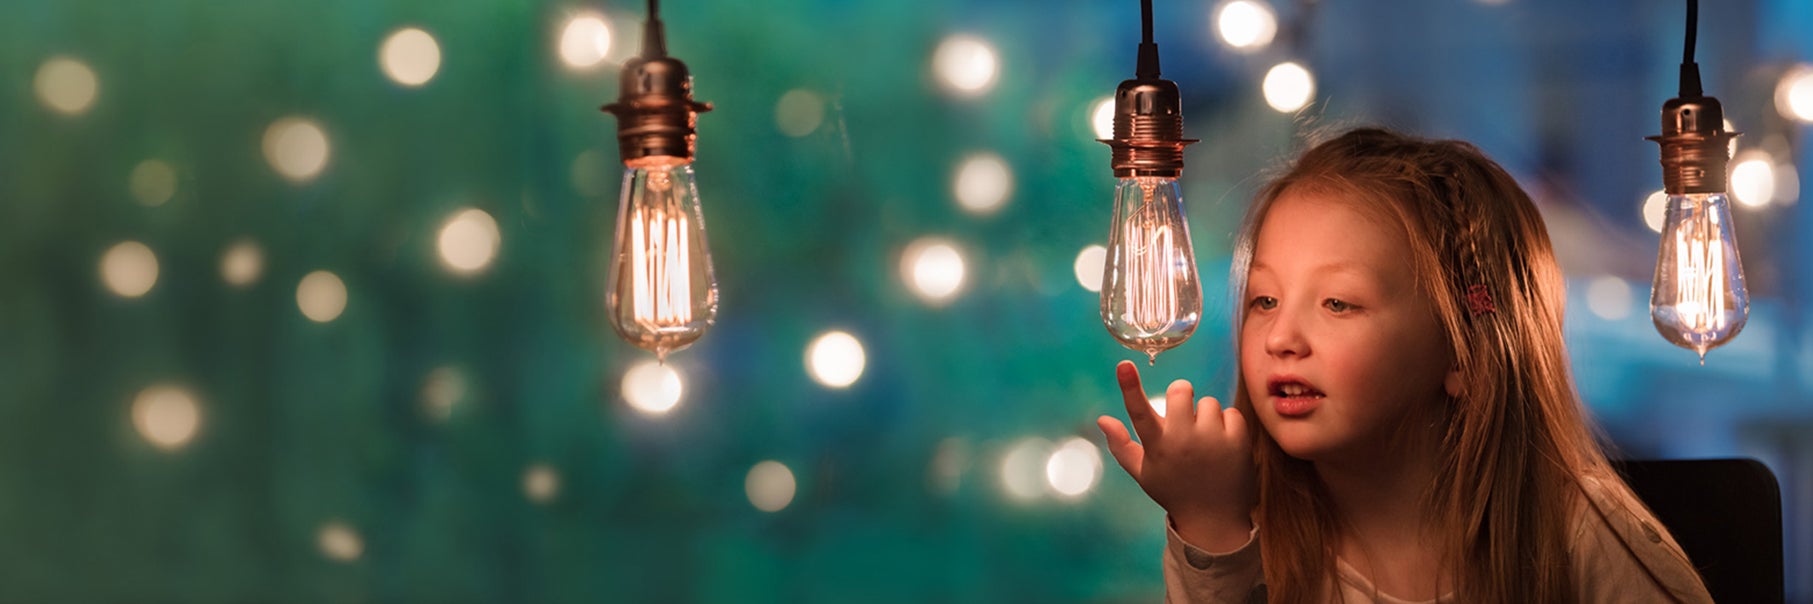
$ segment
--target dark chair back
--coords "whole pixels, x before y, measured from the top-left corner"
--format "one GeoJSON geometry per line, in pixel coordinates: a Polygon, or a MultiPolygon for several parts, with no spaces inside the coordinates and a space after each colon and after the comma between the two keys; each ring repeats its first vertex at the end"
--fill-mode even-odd
{"type": "Polygon", "coordinates": [[[1721,603],[1781,603],[1784,599],[1782,507],[1779,486],[1771,471],[1755,459],[1695,459],[1687,460],[1620,460],[1612,462],[1638,496],[1654,513],[1659,521],[1670,531],[1700,573],[1714,600],[1721,603]]]}

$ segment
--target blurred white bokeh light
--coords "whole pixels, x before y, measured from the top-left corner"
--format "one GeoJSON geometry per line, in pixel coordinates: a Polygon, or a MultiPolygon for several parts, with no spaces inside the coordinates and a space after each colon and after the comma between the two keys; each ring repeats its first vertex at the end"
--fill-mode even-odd
{"type": "Polygon", "coordinates": [[[296,296],[298,307],[305,316],[315,322],[323,323],[334,321],[344,310],[348,301],[348,291],[343,281],[334,273],[324,270],[317,270],[306,275],[299,283],[296,296]]]}
{"type": "Polygon", "coordinates": [[[683,393],[683,381],[677,372],[669,365],[656,361],[645,361],[632,367],[624,374],[621,387],[622,396],[632,408],[647,415],[658,416],[670,412],[679,402],[683,393]]]}
{"type": "Polygon", "coordinates": [[[456,275],[470,275],[481,271],[491,264],[502,241],[498,225],[490,214],[476,208],[468,208],[457,212],[444,223],[437,238],[437,247],[442,264],[456,275]]]}
{"type": "Polygon", "coordinates": [[[1006,161],[997,154],[985,152],[970,155],[962,161],[953,182],[953,193],[961,208],[974,215],[987,215],[999,210],[1009,197],[1013,185],[1011,170],[1006,161]]]}
{"type": "Polygon", "coordinates": [[[98,95],[98,79],[92,69],[82,61],[67,56],[56,56],[47,60],[39,67],[34,80],[34,89],[40,101],[47,107],[58,113],[70,116],[80,115],[90,108],[98,95]]]}
{"type": "Polygon", "coordinates": [[[610,50],[612,35],[610,28],[602,16],[592,13],[583,13],[575,16],[568,20],[562,30],[559,42],[559,54],[564,64],[570,69],[581,70],[593,67],[604,61],[610,50]]]}
{"type": "Polygon", "coordinates": [[[1100,291],[1105,268],[1106,256],[1106,250],[1104,246],[1091,244],[1082,249],[1075,258],[1073,265],[1073,271],[1079,284],[1085,289],[1092,292],[1100,291]]]}
{"type": "Polygon", "coordinates": [[[223,281],[236,288],[243,288],[257,281],[261,275],[264,264],[264,255],[261,247],[255,241],[244,239],[233,243],[222,253],[220,268],[223,281]]]}
{"type": "Polygon", "coordinates": [[[1631,314],[1631,306],[1633,301],[1632,290],[1629,283],[1618,277],[1607,276],[1594,279],[1589,283],[1586,294],[1589,310],[1595,315],[1604,319],[1613,321],[1625,319],[1631,314]]]}
{"type": "Polygon", "coordinates": [[[138,298],[151,290],[158,279],[159,269],[157,258],[149,247],[136,241],[125,241],[111,247],[103,256],[100,268],[103,282],[114,294],[127,298],[138,298]]]}
{"type": "Polygon", "coordinates": [[[140,163],[131,172],[129,186],[134,199],[142,205],[149,207],[161,206],[173,196],[178,186],[175,170],[168,163],[151,158],[140,163]]]}
{"type": "Polygon", "coordinates": [[[1774,200],[1776,180],[1773,159],[1768,153],[1758,150],[1751,150],[1741,153],[1733,159],[1729,182],[1731,196],[1747,207],[1761,207],[1770,204],[1774,200]]]}
{"type": "Polygon", "coordinates": [[[1293,62],[1285,62],[1272,67],[1265,76],[1262,85],[1263,94],[1269,106],[1282,113],[1290,113],[1298,111],[1308,104],[1314,98],[1315,88],[1313,76],[1305,67],[1293,62]]]}
{"type": "Polygon", "coordinates": [[[1253,0],[1233,0],[1222,4],[1214,11],[1215,29],[1220,40],[1237,52],[1252,53],[1264,48],[1272,42],[1277,30],[1277,21],[1275,13],[1269,4],[1253,0]]]}
{"type": "Polygon", "coordinates": [[[1110,96],[1097,99],[1091,106],[1089,116],[1091,128],[1097,140],[1109,139],[1113,138],[1114,116],[1114,99],[1110,96]]]}
{"type": "Polygon", "coordinates": [[[1051,488],[1062,497],[1073,498],[1082,495],[1095,486],[1102,474],[1103,465],[1099,449],[1086,439],[1073,437],[1063,442],[1048,458],[1045,469],[1046,477],[1051,488]]]}
{"type": "Polygon", "coordinates": [[[746,476],[745,487],[747,497],[753,506],[765,512],[776,512],[788,506],[795,496],[797,485],[794,474],[785,464],[771,460],[765,460],[754,465],[746,476]]]}
{"type": "Polygon", "coordinates": [[[434,37],[422,29],[410,27],[397,30],[387,37],[380,47],[380,65],[385,74],[394,81],[406,87],[420,87],[432,79],[437,72],[441,62],[441,51],[434,37]]]}
{"type": "Polygon", "coordinates": [[[934,305],[944,304],[954,298],[963,285],[966,269],[963,256],[953,244],[942,239],[927,237],[910,243],[902,255],[902,275],[909,287],[923,300],[934,305]]]}
{"type": "Polygon", "coordinates": [[[936,74],[947,89],[961,96],[976,96],[986,92],[992,87],[998,76],[999,65],[996,50],[985,41],[975,37],[964,35],[953,35],[944,39],[934,51],[933,66],[936,74]]]}
{"type": "Polygon", "coordinates": [[[330,145],[326,135],[319,125],[310,119],[292,116],[276,120],[267,128],[263,140],[263,152],[268,162],[281,176],[295,183],[306,182],[316,177],[326,165],[330,154],[330,145]]]}
{"type": "Polygon", "coordinates": [[[1778,83],[1775,92],[1775,103],[1779,113],[1788,118],[1804,124],[1813,122],[1813,65],[1799,64],[1788,70],[1778,83]]]}
{"type": "Polygon", "coordinates": [[[135,399],[131,411],[133,425],[142,437],[160,449],[171,451],[181,448],[193,439],[199,427],[201,418],[199,405],[190,393],[180,388],[169,386],[153,386],[140,392],[135,399]]]}
{"type": "Polygon", "coordinates": [[[825,100],[814,92],[803,89],[795,89],[787,92],[778,99],[775,109],[775,121],[777,129],[786,136],[798,138],[806,136],[818,129],[825,117],[825,100]]]}
{"type": "Polygon", "coordinates": [[[860,341],[851,334],[840,331],[830,331],[819,336],[809,344],[806,354],[806,367],[811,377],[820,384],[832,388],[845,388],[857,382],[866,367],[866,354],[860,341]]]}

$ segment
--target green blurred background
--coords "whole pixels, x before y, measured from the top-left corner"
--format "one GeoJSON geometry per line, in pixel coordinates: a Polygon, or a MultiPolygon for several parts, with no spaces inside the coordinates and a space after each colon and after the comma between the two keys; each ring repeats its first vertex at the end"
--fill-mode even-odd
{"type": "MultiPolygon", "coordinates": [[[[662,5],[671,53],[692,67],[697,98],[717,106],[700,117],[697,170],[722,302],[716,326],[665,364],[615,338],[604,318],[603,279],[621,173],[609,114],[619,64],[639,49],[641,2],[416,1],[18,0],[0,6],[0,602],[1117,602],[1159,600],[1162,515],[1099,447],[1093,418],[1121,412],[1110,368],[1129,357],[1101,328],[1087,248],[1104,244],[1113,183],[1093,111],[1133,69],[1137,1],[669,0],[662,5]],[[862,350],[811,347],[834,331],[862,350]]],[[[1476,142],[1518,176],[1543,207],[1570,281],[1569,338],[1582,392],[1623,456],[1757,456],[1783,481],[1790,600],[1813,598],[1812,340],[1808,340],[1812,211],[1797,202],[1806,127],[1775,91],[1813,57],[1813,6],[1789,0],[1715,2],[1703,7],[1698,61],[1752,156],[1767,154],[1775,191],[1741,206],[1736,220],[1753,298],[1749,328],[1703,366],[1656,335],[1645,316],[1656,237],[1641,209],[1661,183],[1653,143],[1660,103],[1673,96],[1684,12],[1678,2],[1533,0],[1267,3],[1278,27],[1270,43],[1237,49],[1216,33],[1217,1],[1156,1],[1164,73],[1183,87],[1190,147],[1183,184],[1209,317],[1191,340],[1144,370],[1148,386],[1190,378],[1204,394],[1226,395],[1231,373],[1225,278],[1232,233],[1262,175],[1312,132],[1363,122],[1476,142]],[[1262,89],[1269,68],[1289,59],[1315,74],[1308,107],[1274,109],[1262,89]]]]}

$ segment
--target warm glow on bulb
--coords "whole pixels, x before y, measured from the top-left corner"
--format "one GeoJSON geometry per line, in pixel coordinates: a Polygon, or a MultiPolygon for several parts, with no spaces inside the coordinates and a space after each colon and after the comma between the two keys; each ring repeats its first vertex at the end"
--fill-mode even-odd
{"type": "Polygon", "coordinates": [[[1677,289],[1677,309],[1689,329],[1700,330],[1722,327],[1725,310],[1723,291],[1720,286],[1725,277],[1719,250],[1716,245],[1708,246],[1705,241],[1689,239],[1687,234],[1676,233],[1677,252],[1675,260],[1676,265],[1682,272],[1682,277],[1675,285],[1677,289]]]}
{"type": "Polygon", "coordinates": [[[1158,353],[1179,345],[1193,333],[1201,315],[1201,292],[1189,236],[1175,179],[1154,177],[1123,178],[1116,191],[1115,211],[1103,283],[1101,314],[1107,328],[1124,346],[1147,354],[1152,363],[1158,353]]]}
{"type": "Polygon", "coordinates": [[[1128,316],[1133,324],[1147,331],[1155,331],[1167,327],[1178,308],[1178,294],[1176,285],[1169,277],[1170,268],[1177,264],[1177,248],[1171,226],[1131,221],[1123,227],[1125,239],[1136,251],[1128,266],[1129,277],[1123,284],[1128,302],[1128,316]]]}
{"type": "Polygon", "coordinates": [[[615,329],[629,342],[653,352],[663,360],[667,353],[686,347],[699,338],[715,318],[717,292],[699,210],[696,186],[690,164],[637,166],[626,171],[612,271],[609,299],[615,329]]]}
{"type": "Polygon", "coordinates": [[[646,213],[638,207],[631,216],[633,267],[634,317],[639,322],[656,325],[684,323],[691,320],[690,305],[691,285],[684,268],[688,262],[686,246],[686,219],[684,215],[669,215],[656,210],[646,213]]]}
{"type": "Polygon", "coordinates": [[[1651,300],[1652,320],[1660,333],[1672,343],[1696,351],[1704,362],[1706,352],[1736,336],[1747,319],[1748,295],[1730,221],[1729,203],[1723,194],[1692,194],[1670,196],[1651,300]]]}

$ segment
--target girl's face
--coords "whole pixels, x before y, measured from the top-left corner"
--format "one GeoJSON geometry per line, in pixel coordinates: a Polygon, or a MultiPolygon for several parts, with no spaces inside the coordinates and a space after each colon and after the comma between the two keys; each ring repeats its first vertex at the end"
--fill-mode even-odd
{"type": "Polygon", "coordinates": [[[1411,265],[1412,253],[1403,228],[1366,213],[1336,194],[1304,194],[1287,190],[1273,203],[1260,226],[1248,279],[1240,338],[1241,369],[1249,395],[1263,427],[1288,455],[1311,461],[1365,462],[1388,452],[1394,436],[1420,434],[1438,420],[1453,357],[1431,302],[1419,291],[1411,265]]]}

